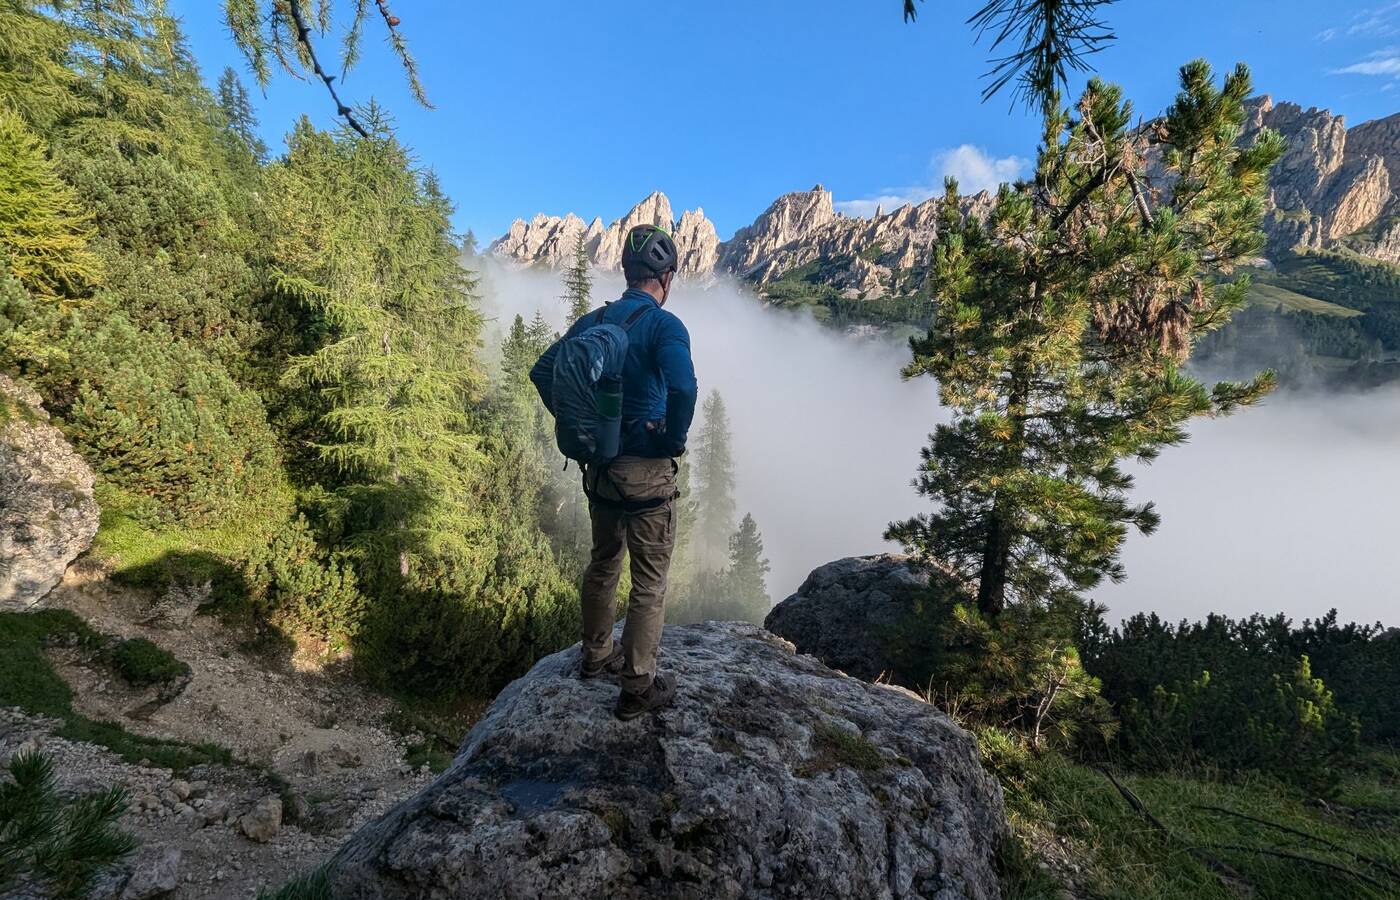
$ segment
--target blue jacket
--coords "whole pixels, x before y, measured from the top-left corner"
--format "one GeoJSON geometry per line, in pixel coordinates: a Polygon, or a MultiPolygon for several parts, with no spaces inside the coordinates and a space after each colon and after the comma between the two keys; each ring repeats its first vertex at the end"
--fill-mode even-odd
{"type": "MultiPolygon", "coordinates": [[[[659,307],[649,293],[629,288],[620,299],[607,305],[603,321],[620,325],[642,304],[654,306],[629,328],[629,350],[623,373],[623,416],[622,455],[656,458],[674,456],[684,450],[697,398],[697,386],[687,329],[677,316],[659,307]]],[[[555,413],[552,404],[554,363],[562,342],[592,326],[598,317],[596,309],[573,324],[563,338],[551,345],[531,369],[530,377],[551,414],[555,413]]]]}

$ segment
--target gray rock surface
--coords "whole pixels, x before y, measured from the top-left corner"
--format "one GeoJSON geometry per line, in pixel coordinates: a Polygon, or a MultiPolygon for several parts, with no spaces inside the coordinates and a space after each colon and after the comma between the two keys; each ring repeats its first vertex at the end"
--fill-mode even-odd
{"type": "Polygon", "coordinates": [[[283,816],[283,805],[280,797],[270,796],[258,801],[251,811],[240,817],[238,821],[240,831],[251,840],[262,843],[272,840],[281,829],[283,816]]]}
{"type": "Polygon", "coordinates": [[[882,677],[906,683],[890,653],[889,640],[909,617],[917,600],[922,597],[949,597],[961,590],[950,576],[904,556],[883,554],[846,558],[823,565],[812,572],[794,594],[777,604],[765,619],[767,629],[793,643],[799,652],[813,655],[831,667],[869,682],[882,677]]]}
{"type": "Polygon", "coordinates": [[[1001,895],[993,870],[993,850],[1006,831],[1000,788],[979,764],[974,739],[942,713],[899,688],[868,684],[836,673],[764,630],[740,622],[667,627],[660,665],[680,680],[676,705],[658,716],[622,723],[612,717],[616,685],[577,679],[577,647],[548,656],[503,692],[467,737],[454,764],[428,788],[356,834],[328,865],[335,896],[369,898],[642,898],[892,897],[990,900],[1001,895]]]}
{"type": "Polygon", "coordinates": [[[99,524],[99,508],[93,497],[94,473],[69,445],[58,428],[50,424],[37,394],[22,384],[0,374],[0,610],[27,610],[44,597],[61,579],[69,563],[90,546],[99,524]]]}
{"type": "Polygon", "coordinates": [[[179,887],[182,853],[179,848],[167,847],[146,848],[136,858],[132,873],[121,894],[121,900],[149,900],[170,895],[179,887]]]}

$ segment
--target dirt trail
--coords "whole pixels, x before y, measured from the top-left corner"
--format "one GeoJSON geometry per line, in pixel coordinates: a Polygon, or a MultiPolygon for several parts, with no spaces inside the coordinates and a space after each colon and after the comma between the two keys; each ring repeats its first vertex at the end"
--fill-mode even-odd
{"type": "MultiPolygon", "coordinates": [[[[238,649],[239,636],[210,616],[197,616],[174,627],[141,623],[150,615],[151,598],[113,585],[93,562],[80,560],[42,605],[71,609],[104,635],[148,638],[191,667],[189,682],[171,699],[172,687],[133,689],[77,647],[48,650],[56,669],[73,689],[76,710],[143,736],[226,746],[243,765],[205,764],[179,776],[167,769],[130,764],[104,748],[54,737],[60,723],[0,709],[0,759],[22,746],[40,746],[53,758],[64,789],[84,790],[112,784],[125,785],[133,803],[121,825],[141,838],[143,848],[126,866],[152,872],[178,855],[178,890],[169,896],[184,898],[244,898],[315,867],[354,829],[420,788],[431,778],[425,767],[415,770],[404,762],[409,741],[386,726],[394,704],[356,684],[344,672],[320,668],[295,656],[281,659],[238,649]]],[[[124,875],[105,888],[107,896],[120,896],[124,875]]]]}

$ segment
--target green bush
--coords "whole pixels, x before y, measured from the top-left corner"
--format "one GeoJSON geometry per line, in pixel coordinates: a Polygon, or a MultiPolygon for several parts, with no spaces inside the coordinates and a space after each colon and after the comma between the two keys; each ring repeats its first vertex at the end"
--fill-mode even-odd
{"type": "Polygon", "coordinates": [[[121,312],[110,311],[98,321],[77,321],[68,334],[68,349],[76,391],[72,403],[61,411],[66,432],[99,473],[130,494],[147,500],[146,515],[186,524],[205,524],[240,514],[276,491],[281,478],[280,461],[259,398],[238,386],[220,364],[159,330],[142,333],[121,312]]]}
{"type": "Polygon", "coordinates": [[[1076,614],[1083,604],[1075,597],[1060,598],[1044,604],[1026,602],[1012,605],[993,621],[982,616],[972,604],[931,597],[914,606],[909,619],[891,634],[890,650],[904,683],[923,686],[930,699],[960,720],[974,727],[994,726],[1015,729],[1034,747],[1100,748],[1117,726],[1109,704],[1100,696],[1100,682],[1082,668],[1075,638],[1076,614]]]}
{"type": "Polygon", "coordinates": [[[273,621],[337,641],[352,637],[359,629],[365,608],[365,598],[359,590],[353,570],[349,565],[333,559],[317,542],[305,518],[298,515],[275,532],[269,541],[254,547],[242,562],[242,574],[254,614],[262,620],[273,621]]]}
{"type": "Polygon", "coordinates": [[[380,685],[415,695],[445,700],[466,695],[489,696],[529,668],[536,660],[577,640],[580,627],[576,589],[556,577],[526,580],[518,572],[494,578],[478,591],[409,591],[368,601],[365,621],[357,640],[357,665],[380,685]]]}
{"type": "Polygon", "coordinates": [[[106,660],[117,674],[132,685],[141,687],[173,680],[188,673],[189,667],[177,659],[174,655],[145,638],[137,637],[120,641],[105,653],[106,660]]]}
{"type": "Polygon", "coordinates": [[[1162,769],[1211,767],[1229,771],[1250,769],[1271,774],[1318,794],[1332,794],[1340,780],[1340,766],[1357,750],[1359,729],[1356,720],[1338,709],[1333,696],[1319,679],[1313,678],[1308,658],[1304,655],[1291,671],[1271,674],[1267,682],[1213,678],[1208,671],[1188,683],[1166,687],[1158,685],[1147,700],[1130,699],[1122,709],[1121,747],[1130,763],[1139,768],[1162,769]]]}
{"type": "MultiPolygon", "coordinates": [[[[1340,777],[1340,768],[1356,750],[1360,732],[1358,720],[1318,674],[1305,648],[1328,648],[1331,664],[1339,667],[1344,646],[1354,653],[1372,643],[1354,631],[1344,638],[1331,628],[1308,625],[1296,632],[1284,616],[1232,620],[1214,614],[1201,623],[1169,625],[1156,616],[1137,615],[1110,632],[1100,621],[1090,622],[1083,639],[1087,666],[1102,679],[1105,694],[1120,708],[1123,726],[1118,747],[1127,763],[1152,770],[1191,767],[1265,772],[1317,793],[1329,793],[1340,777]]],[[[1384,704],[1384,682],[1376,688],[1375,704],[1384,704]]]]}

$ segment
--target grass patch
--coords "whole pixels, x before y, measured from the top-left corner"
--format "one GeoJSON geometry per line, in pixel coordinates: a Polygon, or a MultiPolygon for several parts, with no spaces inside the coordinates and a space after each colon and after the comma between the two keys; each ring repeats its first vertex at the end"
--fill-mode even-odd
{"type": "Polygon", "coordinates": [[[816,774],[844,767],[861,772],[873,772],[884,768],[889,762],[875,745],[858,733],[847,730],[830,723],[823,723],[814,730],[812,744],[815,754],[813,758],[803,762],[795,772],[800,777],[811,777],[816,774]]]}
{"type": "Polygon", "coordinates": [[[91,551],[113,565],[113,580],[132,587],[160,591],[175,583],[211,585],[211,599],[243,596],[247,591],[236,561],[247,557],[252,550],[266,544],[268,537],[265,527],[253,517],[233,517],[228,524],[218,528],[204,529],[153,526],[134,512],[128,498],[107,487],[98,495],[102,510],[99,529],[91,551]]]}
{"type": "Polygon", "coordinates": [[[77,616],[66,610],[51,609],[25,613],[0,613],[0,706],[20,707],[28,713],[62,720],[57,736],[70,740],[93,743],[106,747],[128,762],[139,763],[144,760],[153,765],[180,771],[205,763],[232,764],[231,751],[214,744],[189,745],[181,742],[146,738],[129,733],[117,725],[87,718],[73,710],[71,689],[55,671],[43,652],[46,643],[56,639],[76,640],[80,645],[95,649],[105,640],[77,616]]]}
{"type": "MultiPolygon", "coordinates": [[[[1168,830],[1165,834],[1132,808],[1101,772],[1052,756],[1021,760],[1001,774],[1012,826],[1023,846],[1049,848],[1081,868],[1076,891],[1100,897],[1142,900],[1227,900],[1237,895],[1208,864],[1203,855],[1222,862],[1259,896],[1287,900],[1335,896],[1373,900],[1400,894],[1400,882],[1358,856],[1400,870],[1400,829],[1383,815],[1363,815],[1357,805],[1376,812],[1400,806],[1400,785],[1386,781],[1386,767],[1397,763],[1395,755],[1383,755],[1357,771],[1336,806],[1323,806],[1268,778],[1224,781],[1184,775],[1119,775],[1119,779],[1168,830]],[[1246,819],[1245,815],[1314,836],[1314,840],[1246,819]],[[1358,874],[1352,876],[1323,864],[1342,867],[1358,874]],[[1361,875],[1387,886],[1378,889],[1361,875]],[[1315,860],[1284,858],[1279,853],[1315,860]]],[[[1045,887],[1013,847],[1003,865],[1008,898],[1046,897],[1045,887]]]]}
{"type": "Polygon", "coordinates": [[[433,773],[440,773],[450,766],[463,739],[485,711],[489,701],[470,699],[450,704],[432,704],[409,697],[394,697],[395,709],[387,718],[386,725],[397,733],[410,739],[404,763],[416,769],[426,764],[433,773]]]}
{"type": "Polygon", "coordinates": [[[170,681],[189,673],[189,667],[177,659],[174,655],[145,638],[137,637],[119,642],[105,654],[105,660],[126,682],[139,687],[170,681]]]}
{"type": "Polygon", "coordinates": [[[1318,315],[1352,318],[1364,315],[1361,311],[1306,295],[1279,285],[1255,281],[1250,285],[1249,298],[1252,303],[1272,309],[1305,312],[1318,315]]]}

